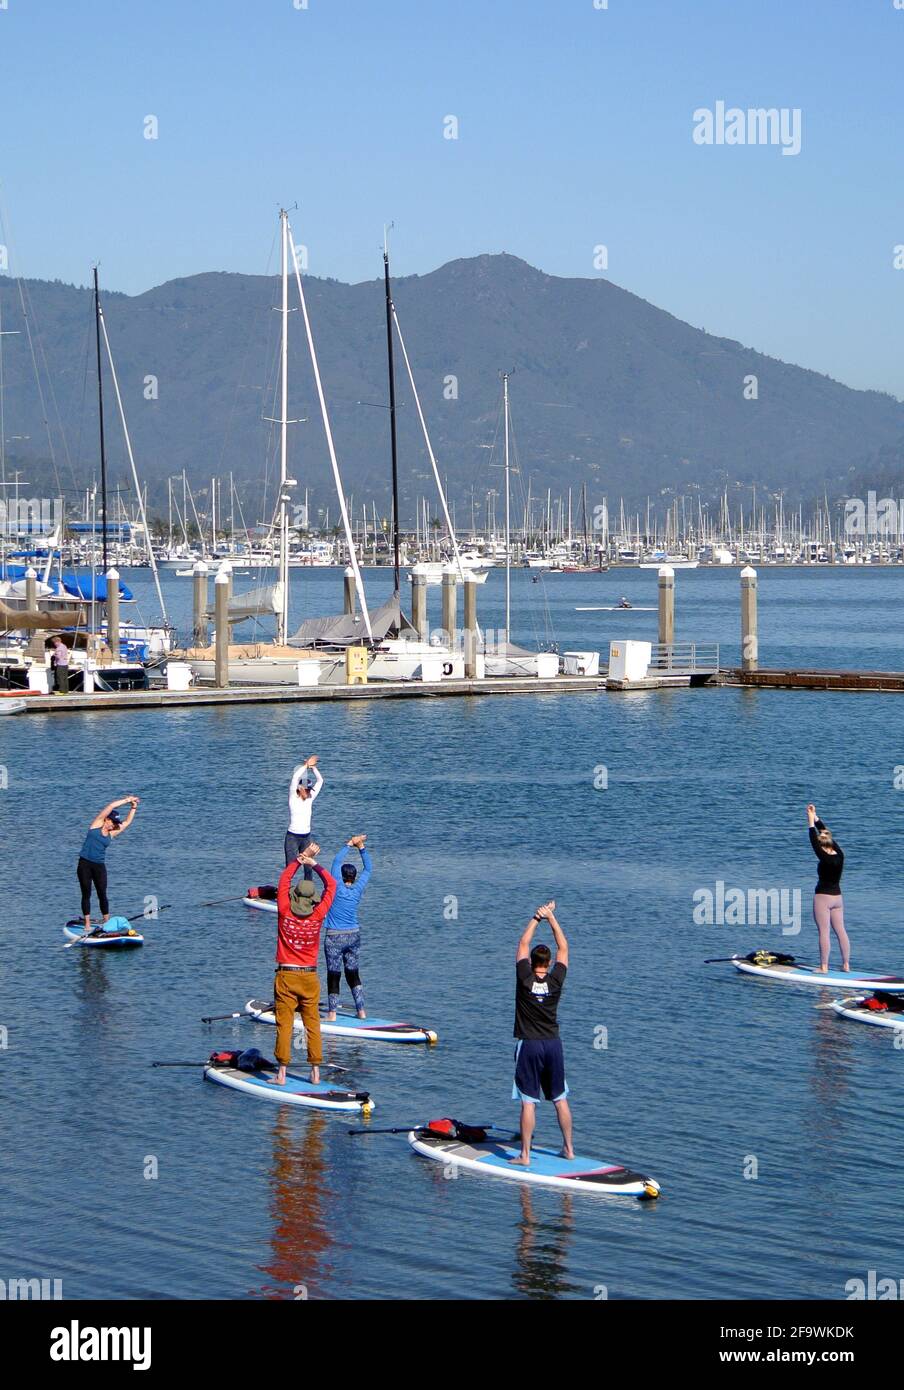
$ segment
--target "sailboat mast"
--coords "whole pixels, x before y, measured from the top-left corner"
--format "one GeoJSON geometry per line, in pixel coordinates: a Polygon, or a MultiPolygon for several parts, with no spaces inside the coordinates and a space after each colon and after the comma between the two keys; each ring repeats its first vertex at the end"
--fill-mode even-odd
{"type": "Polygon", "coordinates": [[[282,289],[281,312],[282,325],[281,344],[281,403],[280,428],[279,551],[280,610],[277,617],[277,629],[276,640],[278,645],[285,645],[288,633],[288,526],[287,461],[288,394],[288,217],[286,209],[281,211],[281,269],[282,289]]]}
{"type": "Polygon", "coordinates": [[[510,642],[511,604],[511,555],[510,532],[510,451],[508,375],[506,372],[503,376],[504,398],[504,458],[505,480],[505,535],[506,557],[505,616],[505,641],[510,642]]]}
{"type": "Polygon", "coordinates": [[[102,532],[102,565],[104,576],[108,570],[107,499],[107,478],[105,440],[103,394],[101,350],[101,334],[98,268],[94,266],[94,287],[97,373],[101,478],[102,532]]]}
{"type": "Polygon", "coordinates": [[[396,590],[400,592],[400,540],[396,408],[392,314],[392,305],[388,247],[384,236],[384,271],[389,387],[393,514],[394,584],[396,590]]]}

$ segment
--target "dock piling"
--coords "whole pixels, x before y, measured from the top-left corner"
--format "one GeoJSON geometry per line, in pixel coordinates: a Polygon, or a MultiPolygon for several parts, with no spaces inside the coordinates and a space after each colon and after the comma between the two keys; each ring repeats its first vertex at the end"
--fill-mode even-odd
{"type": "Polygon", "coordinates": [[[193,644],[200,647],[206,646],[208,642],[208,626],[207,617],[208,595],[208,567],[205,561],[199,559],[193,567],[193,621],[192,636],[193,644]]]}
{"type": "Polygon", "coordinates": [[[218,689],[228,687],[229,626],[228,614],[230,575],[221,569],[217,574],[215,580],[215,684],[218,689]]]}
{"type": "Polygon", "coordinates": [[[115,567],[110,567],[105,576],[107,595],[106,601],[107,617],[107,645],[114,661],[118,661],[120,657],[120,611],[119,574],[115,567]]]}
{"type": "Polygon", "coordinates": [[[350,616],[354,616],[356,611],[356,590],[355,573],[352,567],[350,566],[344,570],[344,614],[350,616]]]}
{"type": "Polygon", "coordinates": [[[669,645],[674,644],[675,626],[675,588],[674,571],[670,565],[662,565],[658,572],[658,639],[660,644],[669,645]]]}
{"type": "Polygon", "coordinates": [[[458,572],[456,566],[451,563],[443,567],[442,584],[442,627],[445,634],[445,640],[451,646],[455,640],[457,617],[457,592],[458,572]]]}
{"type": "Polygon", "coordinates": [[[464,575],[463,590],[463,598],[464,614],[463,618],[464,638],[464,660],[465,678],[471,680],[478,679],[478,659],[477,582],[472,572],[468,571],[464,575]]]}
{"type": "Polygon", "coordinates": [[[422,564],[418,563],[411,568],[412,602],[412,624],[416,630],[419,641],[426,642],[429,637],[427,609],[426,572],[422,564]]]}
{"type": "Polygon", "coordinates": [[[758,649],[757,572],[752,566],[746,566],[740,573],[741,595],[741,654],[743,671],[756,671],[758,667],[758,649]]]}

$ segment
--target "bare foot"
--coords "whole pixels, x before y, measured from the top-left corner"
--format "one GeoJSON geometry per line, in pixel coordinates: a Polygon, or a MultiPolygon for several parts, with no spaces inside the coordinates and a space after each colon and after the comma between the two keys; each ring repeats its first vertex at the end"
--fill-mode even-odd
{"type": "Polygon", "coordinates": [[[335,1011],[327,1012],[325,1020],[332,1023],[336,1021],[336,1015],[335,1011]]]}
{"type": "Polygon", "coordinates": [[[828,965],[821,965],[815,968],[814,973],[828,973],[828,965]]]}
{"type": "Polygon", "coordinates": [[[850,963],[843,963],[842,968],[843,973],[850,973],[850,963]]]}
{"type": "Polygon", "coordinates": [[[508,1160],[512,1165],[528,1167],[530,1166],[530,1156],[522,1154],[517,1157],[508,1160]]]}
{"type": "Polygon", "coordinates": [[[279,1085],[286,1085],[286,1068],[284,1065],[280,1065],[277,1072],[277,1075],[273,1078],[268,1079],[268,1084],[279,1085]]]}
{"type": "Polygon", "coordinates": [[[560,1156],[571,1161],[575,1158],[574,1150],[563,1147],[560,1151],[560,1156]]]}
{"type": "Polygon", "coordinates": [[[311,1084],[316,1085],[320,1083],[320,1071],[318,1066],[313,1066],[312,1064],[310,1078],[311,1084]]]}
{"type": "Polygon", "coordinates": [[[357,1012],[357,1017],[362,1020],[366,1019],[366,1013],[362,1010],[357,1012]]]}

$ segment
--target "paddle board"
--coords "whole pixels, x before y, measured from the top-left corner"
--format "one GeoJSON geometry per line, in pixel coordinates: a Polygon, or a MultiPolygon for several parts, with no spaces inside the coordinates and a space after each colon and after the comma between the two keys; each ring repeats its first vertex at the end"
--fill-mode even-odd
{"type": "Polygon", "coordinates": [[[144,938],[139,932],[135,931],[125,918],[111,918],[103,928],[93,929],[87,937],[84,932],[84,925],[81,919],[73,919],[62,928],[65,935],[80,947],[124,948],[144,945],[144,938]],[[118,926],[112,929],[114,923],[126,923],[122,928],[118,926]]]}
{"type": "Polygon", "coordinates": [[[245,896],[242,900],[245,906],[274,913],[278,910],[275,899],[245,896]]]}
{"type": "Polygon", "coordinates": [[[485,1176],[610,1196],[628,1196],[651,1200],[660,1196],[660,1184],[653,1179],[617,1164],[611,1164],[583,1156],[565,1160],[554,1149],[532,1146],[530,1167],[519,1166],[509,1161],[520,1153],[520,1140],[516,1134],[507,1139],[491,1139],[478,1143],[468,1143],[421,1128],[409,1131],[409,1142],[415,1151],[432,1160],[485,1176]]]}
{"type": "Polygon", "coordinates": [[[581,612],[618,612],[622,613],[637,612],[653,612],[657,609],[653,606],[635,606],[625,607],[618,605],[610,605],[608,606],[576,606],[574,611],[581,612]]]}
{"type": "Polygon", "coordinates": [[[368,1093],[338,1089],[329,1083],[322,1082],[315,1085],[308,1078],[289,1072],[284,1086],[274,1085],[271,1079],[275,1070],[264,1073],[246,1072],[230,1065],[212,1064],[205,1067],[203,1073],[204,1079],[244,1092],[258,1098],[278,1103],[345,1112],[352,1111],[368,1115],[373,1109],[375,1104],[368,1093]]]}
{"type": "Polygon", "coordinates": [[[831,1007],[839,1015],[856,1022],[899,1030],[904,1029],[904,1013],[871,1010],[864,1007],[866,996],[862,995],[849,998],[832,1001],[831,1007]]]}
{"type": "Polygon", "coordinates": [[[856,975],[852,973],[836,972],[820,973],[813,967],[797,964],[758,965],[742,957],[735,956],[731,959],[736,969],[745,973],[785,983],[837,987],[862,991],[876,988],[897,989],[904,991],[904,977],[889,975],[856,975]]]}
{"type": "MultiPolygon", "coordinates": [[[[353,1014],[339,1014],[334,1022],[321,1020],[321,1034],[397,1043],[436,1043],[439,1037],[435,1031],[402,1022],[368,1017],[362,1020],[353,1014]]],[[[259,1022],[276,1025],[272,1002],[252,999],[246,1002],[245,1011],[259,1022]]],[[[300,1016],[296,1014],[294,1021],[295,1028],[301,1030],[303,1026],[300,1016]]]]}

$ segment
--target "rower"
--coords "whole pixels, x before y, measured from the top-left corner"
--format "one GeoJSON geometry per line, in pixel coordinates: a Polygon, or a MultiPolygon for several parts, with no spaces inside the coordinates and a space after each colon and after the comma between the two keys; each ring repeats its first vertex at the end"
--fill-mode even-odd
{"type": "Polygon", "coordinates": [[[632,607],[631,603],[627,599],[624,595],[619,602],[618,607],[623,609],[627,609],[632,607]]]}
{"type": "MultiPolygon", "coordinates": [[[[293,772],[289,792],[289,823],[284,842],[285,862],[287,867],[305,850],[312,840],[312,823],[313,803],[323,786],[323,779],[317,767],[319,757],[312,755],[304,762],[296,766],[293,772]],[[314,779],[309,786],[305,775],[310,769],[314,779]]],[[[312,878],[311,866],[305,865],[304,876],[309,882],[312,878]]]]}
{"type": "Polygon", "coordinates": [[[334,858],[330,871],[337,882],[336,894],[325,923],[324,948],[327,966],[328,1010],[326,1017],[327,1022],[335,1022],[338,1005],[341,974],[344,968],[346,980],[352,993],[358,1018],[365,1019],[364,992],[359,973],[360,928],[357,917],[358,906],[372,872],[372,863],[365,845],[367,835],[359,834],[346,841],[346,847],[359,850],[362,866],[360,874],[354,864],[344,862],[345,855],[342,849],[334,858]]]}
{"type": "Polygon", "coordinates": [[[553,1103],[563,1140],[562,1157],[573,1158],[572,1119],[567,1097],[563,1049],[558,1029],[557,1008],[567,972],[569,944],[554,914],[555,902],[551,901],[537,909],[521,936],[516,952],[515,1053],[516,1064],[512,1098],[521,1101],[521,1152],[512,1162],[529,1168],[531,1143],[536,1121],[536,1106],[544,1099],[553,1103]],[[543,942],[531,948],[531,941],[540,922],[545,920],[550,924],[557,950],[556,958],[550,969],[551,951],[543,942]]]}

